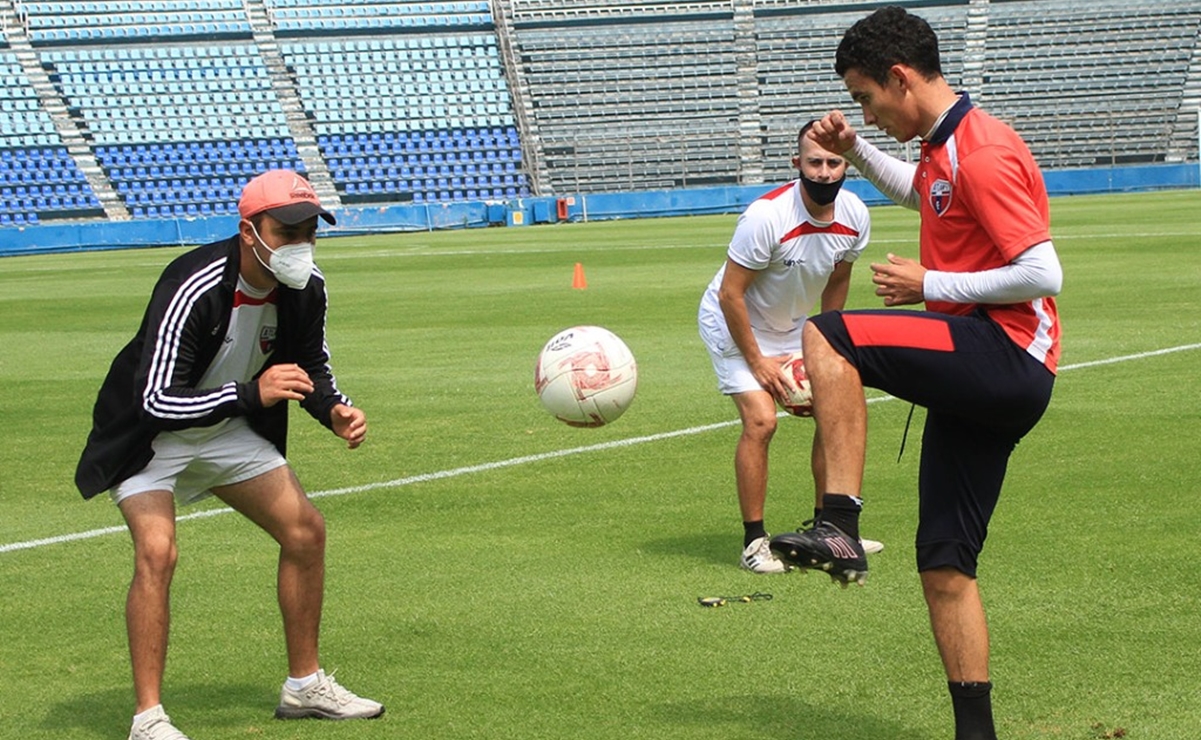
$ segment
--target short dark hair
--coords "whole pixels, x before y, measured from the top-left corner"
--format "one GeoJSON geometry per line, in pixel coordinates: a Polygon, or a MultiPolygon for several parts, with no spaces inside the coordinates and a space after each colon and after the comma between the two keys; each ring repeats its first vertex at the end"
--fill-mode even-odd
{"type": "Polygon", "coordinates": [[[800,152],[802,142],[806,134],[814,125],[817,121],[817,119],[811,119],[802,126],[799,131],[797,137],[797,151],[800,152]]]}
{"type": "Polygon", "coordinates": [[[937,35],[925,20],[898,6],[885,6],[857,22],[845,32],[836,52],[835,71],[842,78],[849,70],[855,69],[882,86],[887,82],[890,68],[897,63],[911,67],[927,79],[942,75],[937,35]]]}

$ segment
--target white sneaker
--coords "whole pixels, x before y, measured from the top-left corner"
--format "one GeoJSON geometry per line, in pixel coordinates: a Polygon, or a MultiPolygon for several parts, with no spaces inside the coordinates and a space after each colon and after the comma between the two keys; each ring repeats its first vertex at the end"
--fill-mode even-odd
{"type": "Polygon", "coordinates": [[[160,705],[149,712],[147,716],[130,728],[129,740],[189,740],[184,734],[175,727],[160,705]]]}
{"type": "Polygon", "coordinates": [[[861,537],[860,542],[863,547],[865,554],[872,554],[880,552],[884,549],[883,543],[878,541],[862,538],[861,537]]]}
{"type": "Polygon", "coordinates": [[[372,700],[362,698],[340,685],[332,675],[326,675],[323,670],[318,670],[317,680],[305,688],[298,690],[291,689],[285,684],[281,691],[280,703],[275,712],[275,718],[282,719],[318,718],[325,719],[377,718],[384,713],[383,705],[372,700]]]}
{"type": "Polygon", "coordinates": [[[770,535],[753,540],[743,551],[740,560],[740,567],[756,573],[767,574],[784,573],[790,569],[788,565],[776,557],[769,547],[770,535]]]}

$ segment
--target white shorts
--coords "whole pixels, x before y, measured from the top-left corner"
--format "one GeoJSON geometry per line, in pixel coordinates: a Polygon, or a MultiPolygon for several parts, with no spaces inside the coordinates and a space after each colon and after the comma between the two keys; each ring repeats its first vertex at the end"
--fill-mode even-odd
{"type": "Polygon", "coordinates": [[[154,457],[145,468],[109,490],[110,497],[117,503],[136,494],[152,491],[173,491],[177,506],[192,504],[211,495],[211,488],[242,482],[287,464],[286,460],[271,443],[251,429],[243,418],[235,417],[212,427],[160,432],[152,442],[154,457]]]}
{"type": "MultiPolygon", "coordinates": [[[[728,395],[764,389],[755,377],[742,354],[730,336],[724,325],[702,314],[699,326],[701,336],[708,350],[718,381],[718,388],[721,393],[728,395]]],[[[752,327],[752,332],[762,353],[766,356],[788,355],[801,350],[801,329],[785,334],[758,331],[752,327]]]]}

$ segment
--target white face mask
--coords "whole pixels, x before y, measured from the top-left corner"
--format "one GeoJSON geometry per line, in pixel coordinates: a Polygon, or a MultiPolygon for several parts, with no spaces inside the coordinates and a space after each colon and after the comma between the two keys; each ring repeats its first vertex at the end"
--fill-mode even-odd
{"type": "Polygon", "coordinates": [[[251,222],[252,229],[258,241],[271,255],[269,263],[263,261],[255,249],[256,259],[275,276],[278,281],[285,286],[294,289],[303,289],[307,284],[315,266],[313,255],[315,246],[312,242],[303,242],[285,245],[275,250],[266,245],[251,222]]]}

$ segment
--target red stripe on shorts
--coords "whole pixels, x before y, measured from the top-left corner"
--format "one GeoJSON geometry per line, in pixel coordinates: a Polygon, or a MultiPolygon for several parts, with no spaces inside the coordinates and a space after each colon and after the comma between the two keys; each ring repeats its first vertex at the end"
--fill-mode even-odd
{"type": "Polygon", "coordinates": [[[954,351],[954,344],[948,324],[940,320],[917,316],[912,317],[892,315],[855,314],[851,313],[842,315],[849,335],[856,346],[879,346],[902,347],[938,351],[954,351]]]}

